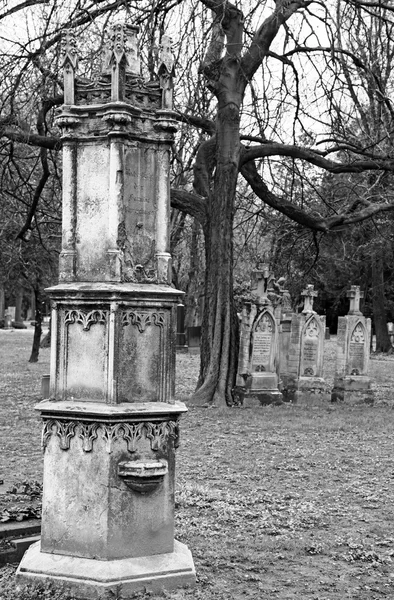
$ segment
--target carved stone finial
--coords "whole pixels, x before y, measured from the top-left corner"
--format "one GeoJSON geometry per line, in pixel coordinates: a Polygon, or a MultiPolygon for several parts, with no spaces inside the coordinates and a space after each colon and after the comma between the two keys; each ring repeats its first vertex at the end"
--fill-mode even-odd
{"type": "Polygon", "coordinates": [[[175,76],[174,57],[171,49],[172,41],[169,36],[163,35],[159,50],[159,64],[158,71],[160,82],[160,86],[162,90],[162,109],[172,109],[173,103],[173,81],[175,76]]]}
{"type": "Polygon", "coordinates": [[[350,315],[362,315],[362,312],[360,310],[360,301],[364,296],[364,292],[360,290],[360,286],[352,285],[350,290],[347,291],[347,296],[350,300],[350,307],[348,313],[350,315]]]}
{"type": "Polygon", "coordinates": [[[61,65],[64,71],[64,105],[72,105],[75,101],[75,87],[74,83],[75,79],[75,72],[78,66],[78,59],[76,41],[74,32],[70,30],[67,30],[62,33],[60,54],[61,56],[61,65]]]}
{"type": "Polygon", "coordinates": [[[112,88],[111,99],[115,101],[124,100],[124,81],[126,73],[133,75],[140,75],[140,65],[137,36],[139,30],[138,27],[128,26],[122,23],[117,23],[107,30],[103,56],[103,72],[110,73],[112,77],[112,88]]]}
{"type": "Polygon", "coordinates": [[[314,298],[318,296],[318,292],[314,290],[314,285],[310,284],[308,284],[301,294],[304,298],[304,307],[302,311],[303,314],[308,313],[314,313],[313,306],[314,298]]]}

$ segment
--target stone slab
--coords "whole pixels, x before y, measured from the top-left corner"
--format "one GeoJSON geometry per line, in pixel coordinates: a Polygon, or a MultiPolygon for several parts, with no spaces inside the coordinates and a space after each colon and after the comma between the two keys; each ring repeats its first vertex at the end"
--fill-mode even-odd
{"type": "Polygon", "coordinates": [[[278,391],[249,392],[244,395],[242,399],[242,406],[245,408],[251,408],[274,404],[282,404],[283,400],[282,394],[278,391]]]}
{"type": "Polygon", "coordinates": [[[68,588],[78,598],[93,600],[102,597],[103,592],[118,597],[125,597],[129,594],[142,590],[152,591],[156,592],[165,589],[170,590],[185,586],[191,587],[195,585],[195,569],[191,553],[187,546],[175,540],[173,553],[127,559],[105,561],[44,553],[40,552],[40,542],[30,546],[19,566],[16,575],[18,581],[27,583],[40,582],[50,580],[53,584],[68,588]]]}
{"type": "Polygon", "coordinates": [[[0,523],[0,539],[5,538],[11,537],[15,537],[38,534],[41,530],[41,520],[36,519],[32,520],[27,520],[19,522],[10,522],[0,523]]]}
{"type": "Polygon", "coordinates": [[[118,419],[124,417],[132,419],[134,417],[138,418],[144,415],[157,415],[161,417],[167,414],[170,415],[187,412],[186,406],[181,402],[176,402],[172,404],[164,402],[128,403],[123,403],[111,405],[98,402],[68,401],[58,401],[44,400],[36,405],[35,409],[40,411],[42,415],[63,414],[68,417],[76,414],[79,416],[91,416],[110,419],[113,418],[118,419]]]}

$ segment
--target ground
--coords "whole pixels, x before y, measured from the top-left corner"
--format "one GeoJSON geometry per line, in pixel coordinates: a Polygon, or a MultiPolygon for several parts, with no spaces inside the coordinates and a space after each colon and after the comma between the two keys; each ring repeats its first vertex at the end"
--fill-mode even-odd
{"type": "MultiPolygon", "coordinates": [[[[181,444],[177,457],[176,537],[187,544],[192,551],[197,571],[197,588],[164,594],[170,600],[225,600],[242,598],[268,600],[377,600],[394,597],[394,438],[392,434],[394,415],[394,359],[380,356],[371,360],[370,373],[376,382],[376,402],[374,406],[327,405],[316,407],[291,406],[287,405],[247,410],[239,409],[192,408],[182,420],[181,444]]],[[[7,510],[13,519],[25,505],[37,506],[34,492],[41,479],[40,423],[33,409],[40,397],[41,375],[48,372],[49,350],[43,350],[38,364],[28,364],[33,332],[0,330],[0,397],[2,416],[0,423],[0,451],[3,458],[0,476],[5,482],[0,488],[0,512],[7,510]],[[14,485],[14,495],[4,493],[14,485]]],[[[16,589],[13,580],[15,565],[0,568],[0,598],[6,600],[58,599],[52,592],[16,589]]],[[[178,355],[177,395],[180,399],[192,391],[198,372],[198,356],[178,355]]],[[[335,350],[335,338],[326,344],[326,380],[332,384],[335,350]]],[[[141,593],[138,598],[160,598],[141,593]]]]}

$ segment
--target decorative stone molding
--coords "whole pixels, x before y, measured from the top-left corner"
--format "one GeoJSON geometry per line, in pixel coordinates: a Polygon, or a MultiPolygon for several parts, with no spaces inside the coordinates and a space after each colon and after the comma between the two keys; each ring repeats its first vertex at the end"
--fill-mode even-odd
{"type": "Polygon", "coordinates": [[[148,325],[156,324],[155,325],[163,328],[165,320],[164,313],[162,312],[148,312],[132,311],[128,311],[123,313],[122,318],[122,326],[136,325],[140,333],[143,333],[148,325]]]}
{"type": "Polygon", "coordinates": [[[313,316],[306,324],[304,334],[306,337],[313,338],[318,338],[320,330],[320,327],[318,321],[313,316]]]}
{"type": "Polygon", "coordinates": [[[42,445],[44,452],[52,435],[58,436],[61,450],[69,450],[72,437],[77,437],[81,439],[84,452],[89,452],[93,450],[95,440],[100,436],[106,443],[106,451],[111,454],[113,442],[123,438],[127,444],[127,450],[131,453],[136,452],[138,441],[145,437],[150,440],[151,450],[156,451],[164,449],[169,439],[173,439],[175,448],[179,447],[179,424],[175,421],[167,421],[159,423],[146,422],[134,423],[109,423],[74,421],[64,421],[56,419],[44,419],[42,435],[42,445]]]}
{"type": "Polygon", "coordinates": [[[255,331],[269,332],[272,333],[274,332],[274,323],[273,319],[269,313],[268,312],[264,312],[260,317],[258,317],[256,326],[255,327],[255,331]]]}
{"type": "Polygon", "coordinates": [[[350,340],[350,342],[359,343],[365,343],[365,329],[361,322],[358,322],[354,329],[353,330],[350,340]]]}
{"type": "Polygon", "coordinates": [[[65,318],[64,322],[66,326],[72,323],[78,323],[82,324],[83,330],[88,331],[92,325],[97,323],[104,324],[107,322],[107,312],[102,310],[83,311],[79,309],[75,309],[71,310],[65,310],[65,318]]]}

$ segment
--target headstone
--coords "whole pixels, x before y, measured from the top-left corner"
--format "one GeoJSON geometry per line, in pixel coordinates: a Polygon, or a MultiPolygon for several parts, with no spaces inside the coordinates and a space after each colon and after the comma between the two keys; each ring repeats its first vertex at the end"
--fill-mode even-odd
{"type": "Polygon", "coordinates": [[[176,343],[176,352],[188,352],[188,347],[186,343],[185,320],[185,308],[184,304],[177,304],[177,320],[176,343]]]}
{"type": "Polygon", "coordinates": [[[5,286],[3,281],[0,281],[0,328],[6,327],[5,326],[5,286]]]}
{"type": "Polygon", "coordinates": [[[254,303],[244,302],[241,320],[241,330],[238,368],[236,386],[233,392],[235,400],[245,408],[281,402],[283,397],[278,388],[277,363],[278,331],[278,323],[275,316],[272,304],[268,297],[268,283],[270,272],[267,265],[263,265],[262,269],[253,272],[251,289],[255,299],[254,303]]]}
{"type": "Polygon", "coordinates": [[[6,314],[10,317],[12,321],[15,321],[16,307],[14,306],[9,306],[6,311],[6,314]]]}
{"type": "Polygon", "coordinates": [[[323,376],[324,339],[325,335],[325,317],[317,314],[313,309],[313,302],[317,294],[313,285],[307,285],[302,294],[304,298],[304,306],[301,313],[291,315],[286,324],[287,332],[286,346],[282,346],[281,365],[280,369],[281,389],[284,399],[289,402],[307,404],[322,403],[328,401],[330,397],[323,376]]]}
{"type": "Polygon", "coordinates": [[[201,330],[201,326],[187,327],[187,338],[188,350],[189,354],[200,354],[201,330]]]}
{"type": "Polygon", "coordinates": [[[37,406],[43,420],[44,486],[41,542],[30,547],[18,568],[17,577],[24,581],[51,581],[54,586],[67,587],[76,598],[129,597],[139,590],[162,590],[196,583],[192,555],[186,546],[174,539],[175,450],[179,442],[179,416],[187,410],[184,404],[174,401],[175,381],[176,312],[183,293],[170,287],[169,220],[169,181],[170,151],[176,129],[175,115],[171,109],[170,83],[166,80],[165,94],[158,81],[145,83],[140,76],[136,28],[117,24],[108,33],[102,77],[91,82],[74,78],[77,61],[75,41],[69,31],[63,41],[64,91],[65,102],[56,120],[63,133],[63,231],[59,284],[47,290],[52,300],[50,389],[49,398],[37,406]]]}
{"type": "Polygon", "coordinates": [[[364,317],[360,309],[360,301],[363,296],[359,286],[352,286],[347,295],[350,300],[350,309],[346,316],[338,318],[336,369],[334,385],[332,392],[332,401],[345,401],[351,403],[373,403],[374,396],[368,371],[370,347],[371,327],[371,320],[364,317]]]}

